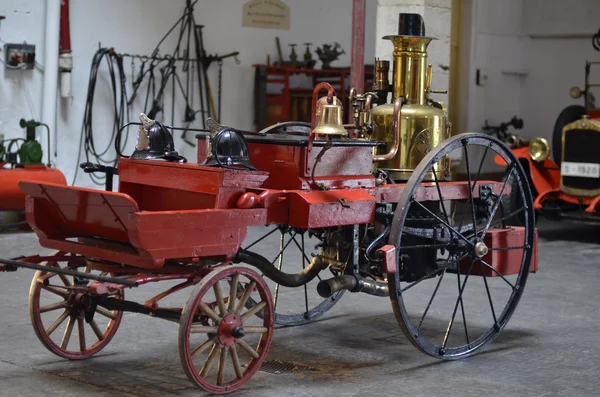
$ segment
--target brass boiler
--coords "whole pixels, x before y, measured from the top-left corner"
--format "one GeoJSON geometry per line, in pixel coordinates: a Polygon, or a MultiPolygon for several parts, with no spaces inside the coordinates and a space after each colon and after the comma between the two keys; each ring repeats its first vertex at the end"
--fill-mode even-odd
{"type": "MultiPolygon", "coordinates": [[[[450,127],[445,110],[435,106],[429,99],[429,93],[445,93],[445,91],[431,91],[432,66],[427,64],[427,47],[432,38],[424,37],[424,25],[419,14],[400,14],[400,34],[403,30],[403,18],[420,18],[422,35],[391,35],[382,38],[392,41],[394,46],[393,59],[393,79],[392,102],[398,102],[398,98],[404,98],[403,105],[398,112],[397,133],[394,128],[394,103],[377,106],[371,112],[374,125],[372,139],[386,142],[389,148],[381,147],[376,149],[374,159],[376,168],[383,169],[395,180],[408,180],[412,172],[427,153],[450,135],[450,127]],[[389,146],[394,144],[396,132],[398,135],[398,149],[394,155],[390,156],[389,146]]],[[[379,77],[388,73],[384,70],[375,70],[377,77],[374,86],[374,91],[387,96],[385,79],[379,77]]],[[[449,172],[449,160],[444,158],[434,166],[438,179],[444,178],[449,172]]],[[[378,61],[375,68],[385,68],[389,63],[378,61]]],[[[433,171],[425,179],[434,180],[433,171]]],[[[415,26],[414,21],[409,25],[415,26]]]]}

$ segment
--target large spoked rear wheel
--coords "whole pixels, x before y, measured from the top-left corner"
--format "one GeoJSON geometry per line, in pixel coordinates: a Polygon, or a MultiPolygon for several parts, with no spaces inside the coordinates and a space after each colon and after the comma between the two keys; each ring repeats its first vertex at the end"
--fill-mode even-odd
{"type": "MultiPolygon", "coordinates": [[[[267,258],[273,266],[285,273],[298,273],[307,267],[311,261],[311,253],[313,249],[319,252],[323,243],[316,230],[313,234],[306,230],[291,228],[284,225],[277,225],[264,228],[251,228],[247,240],[247,244],[243,245],[243,249],[253,251],[267,258]]],[[[322,278],[318,276],[310,282],[300,287],[294,288],[285,287],[271,280],[265,278],[273,294],[274,310],[274,320],[277,325],[293,326],[302,325],[318,319],[334,306],[342,296],[344,291],[340,291],[325,299],[319,296],[316,289],[317,284],[322,278]]],[[[252,306],[256,303],[249,299],[248,305],[252,306]]],[[[261,317],[262,310],[256,314],[261,317]]]]}
{"type": "Polygon", "coordinates": [[[184,371],[190,380],[211,393],[223,394],[235,391],[245,384],[260,367],[268,352],[273,334],[273,305],[270,292],[264,280],[253,270],[245,267],[228,265],[219,267],[208,274],[194,289],[184,307],[180,321],[179,334],[179,354],[184,371]],[[257,304],[250,309],[245,306],[251,297],[257,304]],[[256,313],[262,309],[264,315],[258,319],[256,313]]]}
{"type": "Polygon", "coordinates": [[[511,151],[497,139],[481,134],[462,134],[444,141],[426,156],[413,173],[401,195],[394,217],[389,243],[397,247],[397,273],[389,279],[390,296],[398,323],[410,342],[426,353],[441,359],[454,360],[473,355],[498,336],[510,319],[524,290],[532,259],[535,232],[533,206],[527,175],[511,151]],[[437,163],[446,156],[462,159],[464,178],[455,177],[452,182],[441,181],[442,175],[434,174],[434,181],[427,180],[437,163]],[[505,213],[503,201],[511,197],[519,197],[521,206],[512,213],[505,213]],[[522,227],[507,226],[506,222],[518,215],[523,221],[522,227]],[[501,169],[493,168],[495,155],[502,157],[507,165],[501,169]],[[503,243],[491,244],[494,239],[503,243]]]}
{"type": "MultiPolygon", "coordinates": [[[[89,311],[89,293],[87,289],[88,281],[44,271],[37,271],[34,275],[30,289],[29,300],[29,307],[32,324],[35,332],[41,342],[48,350],[57,355],[72,360],[79,360],[91,357],[107,346],[116,333],[121,321],[123,312],[119,311],[111,311],[100,307],[96,308],[93,318],[86,318],[86,310],[89,311]]],[[[58,259],[47,261],[46,266],[68,268],[75,271],[79,266],[73,261],[69,261],[64,252],[59,252],[54,256],[58,259]]],[[[122,290],[117,293],[112,294],[115,299],[125,299],[122,290]]],[[[88,268],[84,268],[87,273],[93,272],[106,276],[107,274],[94,271],[88,268]]]]}

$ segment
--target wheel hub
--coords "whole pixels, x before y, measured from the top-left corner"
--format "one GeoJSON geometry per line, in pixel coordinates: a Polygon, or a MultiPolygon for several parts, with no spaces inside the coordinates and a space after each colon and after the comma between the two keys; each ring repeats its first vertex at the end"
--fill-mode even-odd
{"type": "Polygon", "coordinates": [[[245,333],[243,328],[241,319],[238,315],[234,314],[229,314],[223,318],[218,327],[217,335],[220,342],[222,346],[228,347],[234,345],[238,339],[244,337],[245,333]]]}
{"type": "Polygon", "coordinates": [[[480,241],[476,243],[474,247],[474,255],[479,258],[481,258],[485,256],[488,252],[488,248],[484,242],[482,241],[480,241]]]}

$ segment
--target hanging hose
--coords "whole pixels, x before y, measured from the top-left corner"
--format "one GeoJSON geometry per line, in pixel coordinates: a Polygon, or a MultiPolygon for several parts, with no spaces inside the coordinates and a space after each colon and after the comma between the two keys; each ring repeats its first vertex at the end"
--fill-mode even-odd
{"type": "MultiPolygon", "coordinates": [[[[88,88],[80,139],[79,150],[77,160],[77,165],[80,164],[82,148],[85,154],[86,162],[90,162],[95,159],[95,163],[115,166],[119,156],[111,157],[106,157],[111,148],[115,139],[118,146],[122,148],[126,145],[126,140],[122,145],[117,132],[120,128],[129,118],[129,113],[127,105],[127,96],[125,84],[126,80],[122,57],[114,53],[113,49],[105,48],[101,48],[94,55],[92,62],[88,84],[88,88]],[[103,60],[105,60],[109,71],[109,75],[112,91],[112,102],[114,114],[112,132],[108,143],[104,149],[97,149],[96,137],[93,130],[93,108],[96,85],[98,78],[98,72],[103,60]]],[[[90,173],[90,177],[95,184],[102,185],[104,178],[95,176],[90,173]]],[[[79,167],[76,168],[72,183],[74,186],[79,167]]]]}

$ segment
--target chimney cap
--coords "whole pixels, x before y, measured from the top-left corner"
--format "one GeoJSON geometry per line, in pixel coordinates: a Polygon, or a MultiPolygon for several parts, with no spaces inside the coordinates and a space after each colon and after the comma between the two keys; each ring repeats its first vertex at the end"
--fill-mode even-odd
{"type": "Polygon", "coordinates": [[[400,13],[399,16],[398,31],[398,35],[403,36],[411,36],[424,37],[426,33],[425,32],[425,23],[423,18],[420,14],[414,13],[400,13]]]}

